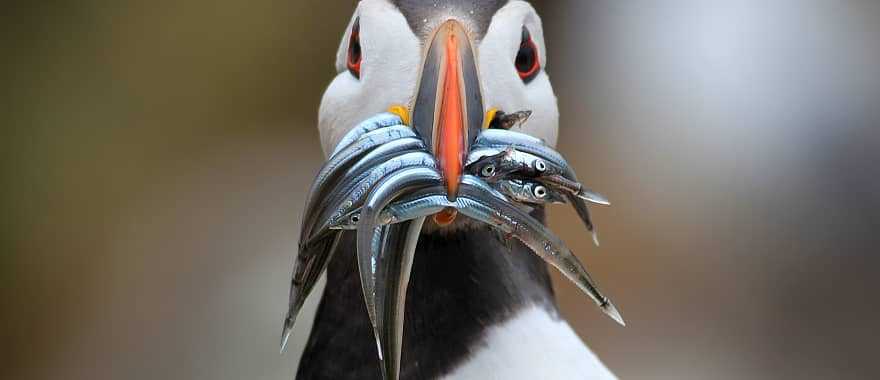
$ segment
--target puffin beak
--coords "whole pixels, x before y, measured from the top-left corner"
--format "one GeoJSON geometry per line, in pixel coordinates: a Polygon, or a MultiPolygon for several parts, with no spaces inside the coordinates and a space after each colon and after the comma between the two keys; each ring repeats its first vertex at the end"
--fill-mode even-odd
{"type": "Polygon", "coordinates": [[[428,45],[412,114],[413,125],[437,159],[450,202],[456,199],[468,150],[480,131],[483,121],[483,104],[474,51],[466,30],[460,22],[449,19],[436,30],[428,45]]]}

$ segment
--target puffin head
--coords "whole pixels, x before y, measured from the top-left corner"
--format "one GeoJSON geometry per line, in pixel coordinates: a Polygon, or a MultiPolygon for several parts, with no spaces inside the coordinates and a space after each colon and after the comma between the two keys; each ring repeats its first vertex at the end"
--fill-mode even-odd
{"type": "Polygon", "coordinates": [[[530,3],[518,0],[456,0],[439,2],[426,0],[362,0],[358,5],[343,36],[336,58],[337,74],[324,93],[319,112],[319,127],[323,151],[329,156],[346,132],[370,116],[393,109],[401,115],[406,123],[417,130],[429,149],[437,158],[451,194],[455,193],[463,162],[469,147],[481,129],[486,127],[499,111],[509,113],[525,110],[532,112],[528,122],[514,128],[541,139],[549,146],[555,146],[558,132],[558,111],[556,99],[546,70],[547,60],[541,20],[530,3]]]}

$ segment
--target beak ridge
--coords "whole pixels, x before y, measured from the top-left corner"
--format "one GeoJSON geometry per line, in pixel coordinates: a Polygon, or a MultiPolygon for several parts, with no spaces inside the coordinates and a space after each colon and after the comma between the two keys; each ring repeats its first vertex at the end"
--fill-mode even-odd
{"type": "Polygon", "coordinates": [[[413,125],[437,159],[447,188],[449,200],[453,201],[456,197],[463,170],[467,152],[478,134],[483,123],[483,106],[474,50],[467,32],[461,22],[449,20],[437,28],[428,46],[418,89],[413,107],[413,125]]]}

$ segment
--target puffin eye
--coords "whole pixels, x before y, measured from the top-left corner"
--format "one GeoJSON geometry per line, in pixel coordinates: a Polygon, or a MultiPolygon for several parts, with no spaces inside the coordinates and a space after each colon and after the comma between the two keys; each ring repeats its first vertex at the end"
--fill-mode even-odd
{"type": "Polygon", "coordinates": [[[359,18],[355,20],[355,21],[352,27],[348,49],[347,62],[347,67],[354,77],[360,79],[361,70],[362,54],[359,35],[359,18]]]}
{"type": "Polygon", "coordinates": [[[515,66],[522,81],[527,84],[533,80],[537,75],[541,68],[538,56],[538,50],[527,28],[523,26],[522,33],[522,40],[515,61],[515,66]]]}

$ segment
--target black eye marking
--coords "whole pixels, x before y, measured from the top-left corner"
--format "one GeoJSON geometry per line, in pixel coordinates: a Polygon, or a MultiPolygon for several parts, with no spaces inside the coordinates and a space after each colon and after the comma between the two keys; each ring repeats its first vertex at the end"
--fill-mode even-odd
{"type": "Polygon", "coordinates": [[[362,54],[360,41],[359,22],[359,18],[355,20],[355,21],[352,27],[348,49],[347,62],[347,67],[349,71],[356,78],[360,79],[361,71],[362,54]]]}
{"type": "Polygon", "coordinates": [[[539,60],[537,47],[531,37],[530,33],[526,27],[524,26],[522,30],[522,37],[520,47],[515,59],[515,66],[519,75],[523,82],[527,84],[535,78],[539,72],[541,67],[539,60]]]}

